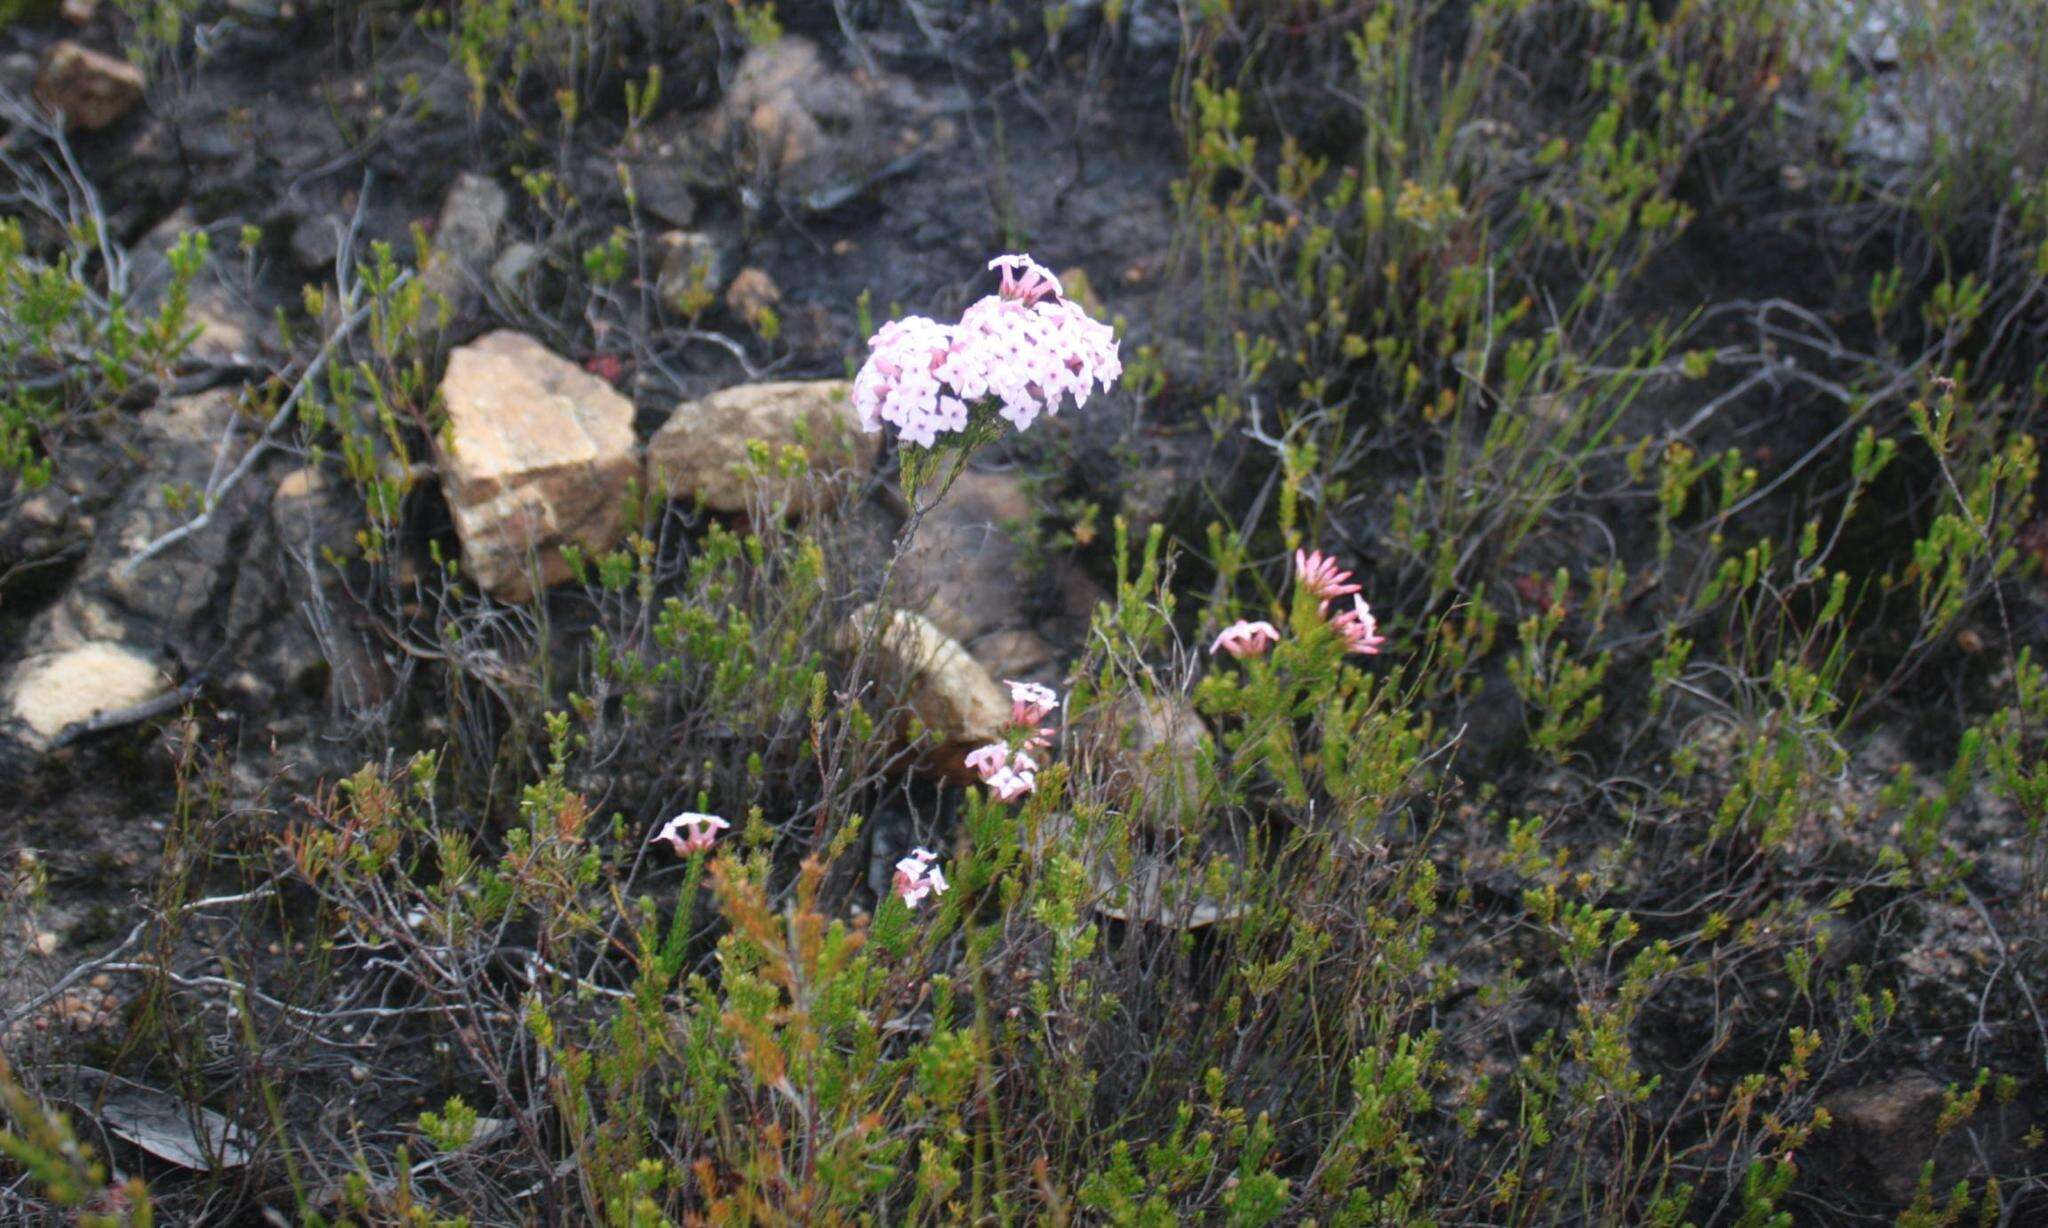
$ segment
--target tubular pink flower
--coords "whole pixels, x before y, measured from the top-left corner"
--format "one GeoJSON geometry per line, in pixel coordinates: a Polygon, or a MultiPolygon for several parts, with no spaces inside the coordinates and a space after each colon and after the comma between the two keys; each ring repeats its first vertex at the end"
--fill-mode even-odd
{"type": "Polygon", "coordinates": [[[1212,655],[1219,651],[1229,652],[1235,659],[1261,655],[1280,638],[1279,631],[1269,622],[1240,620],[1227,628],[1216,638],[1211,648],[1212,655]]]}
{"type": "Polygon", "coordinates": [[[1321,602],[1361,592],[1359,584],[1351,583],[1352,573],[1340,570],[1335,559],[1318,551],[1308,552],[1297,550],[1295,556],[1297,582],[1321,602]]]}
{"type": "Polygon", "coordinates": [[[1000,269],[1002,278],[999,294],[1002,298],[1018,300],[1029,306],[1048,296],[1063,297],[1063,290],[1056,276],[1026,254],[1007,254],[996,257],[986,266],[992,270],[1000,269]]]}
{"type": "Polygon", "coordinates": [[[1036,726],[1059,707],[1060,701],[1057,692],[1041,684],[1005,680],[1012,700],[1011,724],[1023,727],[1036,726]]]}
{"type": "Polygon", "coordinates": [[[935,864],[935,855],[919,847],[896,863],[892,888],[907,906],[914,909],[927,895],[943,895],[951,886],[935,864]]]}
{"type": "Polygon", "coordinates": [[[1006,768],[987,780],[986,784],[999,800],[1007,803],[1029,794],[1035,789],[1035,773],[1021,772],[1006,768]]]}
{"type": "Polygon", "coordinates": [[[693,853],[709,850],[715,843],[720,832],[729,828],[730,824],[722,818],[712,815],[686,812],[671,818],[649,841],[668,840],[678,856],[687,856],[693,853]]]}
{"type": "Polygon", "coordinates": [[[1346,652],[1364,655],[1377,655],[1385,642],[1385,637],[1377,634],[1377,624],[1368,604],[1361,598],[1353,596],[1354,608],[1340,613],[1330,619],[1329,625],[1345,639],[1346,652]]]}
{"type": "Polygon", "coordinates": [[[990,743],[969,754],[965,761],[1000,800],[1009,802],[1034,790],[1038,764],[1026,748],[1012,749],[1003,743],[990,743]]]}
{"type": "Polygon", "coordinates": [[[967,755],[964,760],[966,766],[985,781],[1008,768],[1010,749],[1006,744],[999,742],[983,746],[967,755]]]}

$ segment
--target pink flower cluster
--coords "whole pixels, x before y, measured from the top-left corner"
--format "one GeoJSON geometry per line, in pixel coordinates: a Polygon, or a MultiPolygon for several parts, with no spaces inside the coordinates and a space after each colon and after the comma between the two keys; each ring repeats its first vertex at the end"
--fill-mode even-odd
{"type": "Polygon", "coordinates": [[[667,840],[678,856],[687,856],[694,853],[708,851],[715,844],[719,833],[730,827],[730,823],[719,816],[687,812],[672,817],[649,841],[667,840]]]}
{"type": "MultiPolygon", "coordinates": [[[[1335,559],[1318,551],[1296,551],[1295,570],[1297,585],[1318,600],[1318,610],[1343,640],[1347,654],[1374,655],[1380,652],[1387,639],[1378,633],[1376,620],[1368,604],[1358,595],[1362,587],[1354,582],[1352,572],[1341,570],[1335,559]],[[1350,596],[1354,606],[1331,617],[1328,609],[1335,599],[1350,596]]],[[[1271,622],[1241,620],[1226,628],[1211,645],[1211,655],[1224,651],[1237,658],[1260,656],[1282,637],[1271,622]]]]}
{"type": "Polygon", "coordinates": [[[873,433],[887,421],[910,443],[931,448],[941,435],[966,430],[972,406],[991,396],[999,402],[999,414],[1022,431],[1041,415],[1056,415],[1065,397],[1083,406],[1096,383],[1106,391],[1122,373],[1115,333],[1064,296],[1057,278],[1026,255],[1004,255],[989,263],[1003,274],[1000,290],[970,306],[955,326],[916,316],[885,324],[869,342],[871,354],[855,378],[853,401],[865,430],[873,433]]]}
{"type": "Polygon", "coordinates": [[[896,863],[892,888],[908,907],[914,909],[928,896],[936,897],[945,893],[950,886],[943,873],[936,865],[936,854],[920,846],[896,863]]]}
{"type": "Polygon", "coordinates": [[[1000,801],[1012,801],[1035,790],[1035,776],[1038,765],[1029,753],[1022,749],[1013,749],[1005,743],[995,742],[984,746],[966,756],[966,765],[977,773],[1000,801]]]}
{"type": "Polygon", "coordinates": [[[1032,753],[1049,749],[1054,730],[1039,724],[1060,706],[1057,692],[1042,684],[1008,681],[1012,703],[1010,723],[1015,731],[1023,735],[1014,747],[1009,741],[992,742],[966,755],[965,764],[978,775],[1000,801],[1008,802],[1029,794],[1035,787],[1038,764],[1032,753]]]}

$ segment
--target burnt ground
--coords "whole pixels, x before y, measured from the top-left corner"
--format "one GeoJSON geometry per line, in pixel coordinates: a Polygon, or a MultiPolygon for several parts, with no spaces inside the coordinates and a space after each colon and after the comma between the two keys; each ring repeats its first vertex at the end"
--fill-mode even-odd
{"type": "MultiPolygon", "coordinates": [[[[1244,514],[1266,480],[1242,448],[1214,441],[1200,413],[1215,378],[1200,349],[1194,255],[1182,249],[1172,187],[1184,171],[1183,138],[1165,104],[1177,67],[1171,38],[1070,49],[1048,80],[1009,73],[994,30],[964,29],[943,46],[907,15],[891,18],[850,47],[830,12],[786,14],[788,32],[820,46],[826,73],[875,84],[885,118],[865,117],[790,182],[735,165],[702,134],[735,57],[678,52],[656,115],[628,142],[616,75],[568,143],[499,115],[477,119],[460,69],[424,34],[374,44],[317,18],[220,20],[207,55],[153,89],[147,112],[74,142],[82,167],[104,195],[110,232],[139,249],[174,214],[210,229],[225,290],[255,322],[256,368],[282,364],[290,353],[266,321],[277,311],[303,319],[301,285],[333,281],[296,249],[295,235],[354,224],[360,241],[410,250],[415,228],[431,226],[459,172],[486,174],[509,188],[539,168],[574,184],[574,204],[546,204],[516,191],[501,248],[524,240],[546,251],[531,297],[516,299],[497,287],[440,339],[444,347],[501,324],[527,328],[576,361],[619,359],[618,382],[635,400],[644,437],[678,399],[753,379],[845,375],[862,355],[861,298],[877,321],[901,310],[949,314],[986,289],[990,253],[1026,250],[1057,271],[1081,270],[1104,315],[1122,318],[1126,349],[1156,346],[1168,377],[1160,397],[1106,396],[1062,417],[1006,457],[1042,475],[1049,493],[1168,523],[1192,543],[1212,516],[1244,514]],[[688,335],[655,307],[650,265],[631,273],[616,312],[589,298],[567,262],[620,227],[646,240],[676,226],[717,236],[737,266],[761,270],[780,291],[781,335],[762,339],[728,306],[716,303],[688,335]],[[616,159],[646,159],[642,194],[689,200],[684,224],[627,209],[610,168],[616,159]],[[252,253],[237,253],[234,236],[248,223],[264,231],[252,253]]],[[[181,849],[212,848],[206,863],[180,868],[233,891],[247,868],[239,860],[308,793],[387,751],[364,731],[385,732],[314,668],[240,687],[232,663],[190,660],[190,710],[87,737],[51,756],[13,758],[0,801],[0,850],[31,858],[49,893],[30,926],[0,934],[0,966],[23,970],[0,994],[0,1011],[28,998],[75,961],[118,942],[181,849]]],[[[1786,299],[1852,311],[1867,274],[1782,224],[1809,202],[1784,190],[1729,201],[1701,188],[1701,217],[1642,281],[1634,308],[1647,318],[1732,299],[1786,299]]],[[[2015,1020],[1987,1042],[1972,978],[1999,961],[1999,942],[1961,895],[1900,915],[1874,903],[1865,947],[1909,932],[1907,1025],[1897,1055],[1955,1079],[1994,1054],[2025,1053],[2032,1030],[2015,1020]]],[[[1871,717],[1844,791],[1862,791],[1899,760],[1940,764],[1972,695],[1891,700],[1871,717]]],[[[1793,388],[1737,400],[1705,439],[1766,459],[1802,454],[1832,426],[1829,403],[1793,388]]],[[[365,1079],[344,1062],[321,1074],[370,1127],[394,1126],[441,1099],[431,1041],[420,1040],[412,1068],[365,1079]]],[[[80,534],[119,503],[137,458],[113,430],[73,441],[80,534]]],[[[16,642],[79,576],[80,548],[0,589],[0,642],[16,642]]],[[[1515,723],[1505,708],[1479,705],[1472,761],[1500,772],[1502,792],[1540,795],[1556,781],[1506,748],[1515,723]]],[[[243,537],[222,563],[231,573],[179,617],[201,626],[253,619],[228,608],[280,556],[243,537]]],[[[118,1066],[125,1000],[84,995],[63,1024],[88,1038],[78,1058],[118,1066]]],[[[2010,819],[1988,805],[1959,827],[2000,887],[2016,886],[2010,819]]],[[[0,64],[17,90],[57,27],[26,23],[0,31],[0,64]]],[[[1654,435],[1695,412],[1697,389],[1649,393],[1630,411],[1629,430],[1654,435]]],[[[272,940],[247,947],[248,963],[290,981],[289,901],[272,940]]],[[[2048,598],[2035,580],[2012,590],[2008,615],[2037,644],[2048,598]]],[[[1739,313],[1700,332],[1704,346],[1750,340],[1752,323],[1739,313]]],[[[452,545],[445,513],[426,492],[413,523],[452,545]]],[[[1073,552],[1100,581],[1110,575],[1101,541],[1073,552]]],[[[1656,1041],[1682,1053],[1689,1021],[1673,1015],[1656,1041]]],[[[252,621],[290,620],[290,600],[274,593],[252,621]]],[[[257,479],[272,486],[294,463],[280,453],[257,479]]],[[[194,379],[229,384],[243,373],[220,365],[194,379]]],[[[1967,664],[1950,674],[1984,684],[1992,669],[1967,664]]],[[[164,641],[223,639],[165,626],[164,641]]],[[[1378,529],[1369,512],[1349,532],[1367,542],[1378,529]]],[[[1797,523],[1804,505],[1760,512],[1797,523]]],[[[259,635],[259,662],[285,651],[259,635]]]]}

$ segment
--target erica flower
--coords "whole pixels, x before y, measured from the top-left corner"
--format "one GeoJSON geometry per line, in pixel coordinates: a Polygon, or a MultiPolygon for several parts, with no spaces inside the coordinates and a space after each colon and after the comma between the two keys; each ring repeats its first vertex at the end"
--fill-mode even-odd
{"type": "Polygon", "coordinates": [[[686,812],[673,817],[649,841],[668,840],[679,857],[711,849],[717,839],[719,832],[729,828],[730,824],[722,818],[712,815],[686,812]]]}
{"type": "Polygon", "coordinates": [[[1006,768],[987,778],[986,783],[999,801],[1011,802],[1032,792],[1035,788],[1035,774],[1006,768]]]}
{"type": "Polygon", "coordinates": [[[1321,602],[1358,593],[1361,586],[1351,582],[1352,572],[1339,570],[1336,560],[1318,551],[1308,552],[1297,550],[1295,556],[1297,583],[1321,602]]]}
{"type": "Polygon", "coordinates": [[[1008,802],[1031,792],[1035,788],[1036,760],[1024,749],[1013,750],[1003,742],[987,744],[966,756],[965,762],[983,781],[1000,800],[1008,802]]]}
{"type": "Polygon", "coordinates": [[[910,854],[896,863],[892,888],[907,906],[914,909],[927,895],[943,895],[949,888],[949,884],[935,863],[937,856],[924,848],[914,848],[910,854]]]}
{"type": "Polygon", "coordinates": [[[1011,724],[1023,727],[1034,727],[1059,707],[1059,697],[1055,691],[1042,684],[1006,681],[1012,701],[1011,724]]]}
{"type": "Polygon", "coordinates": [[[1270,622],[1240,620],[1227,628],[1216,638],[1211,648],[1212,655],[1219,651],[1224,651],[1237,658],[1262,655],[1281,635],[1270,622]]]}
{"type": "Polygon", "coordinates": [[[964,759],[965,765],[985,781],[997,773],[1008,768],[1010,749],[1005,743],[998,742],[986,745],[968,754],[964,759]]]}
{"type": "Polygon", "coordinates": [[[1377,624],[1368,604],[1361,598],[1353,596],[1354,608],[1340,613],[1330,619],[1329,625],[1344,638],[1347,652],[1368,655],[1376,655],[1385,642],[1385,637],[1377,634],[1377,624]]]}

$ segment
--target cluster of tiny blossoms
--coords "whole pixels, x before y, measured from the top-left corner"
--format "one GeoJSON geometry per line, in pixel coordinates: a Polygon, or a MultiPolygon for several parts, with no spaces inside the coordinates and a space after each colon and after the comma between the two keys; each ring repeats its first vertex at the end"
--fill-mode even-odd
{"type": "Polygon", "coordinates": [[[1015,739],[989,743],[966,756],[965,764],[977,774],[999,800],[1009,803],[1035,790],[1038,763],[1034,755],[1049,748],[1054,730],[1040,724],[1059,707],[1059,696],[1050,688],[1040,684],[1009,681],[1012,704],[1010,724],[1015,739]]]}
{"type": "Polygon", "coordinates": [[[970,306],[956,325],[916,316],[886,324],[869,340],[871,354],[854,381],[853,402],[865,430],[873,433],[889,422],[909,443],[932,448],[941,435],[966,430],[973,406],[992,396],[1001,416],[1023,431],[1042,415],[1056,415],[1066,397],[1083,406],[1096,383],[1108,391],[1122,371],[1113,329],[1088,317],[1079,305],[1065,298],[1057,278],[1026,255],[1003,255],[989,263],[1003,275],[1000,290],[970,306]]]}
{"type": "MultiPolygon", "coordinates": [[[[1352,581],[1352,573],[1340,569],[1335,559],[1318,552],[1297,550],[1295,557],[1296,584],[1318,600],[1318,610],[1343,641],[1348,654],[1376,655],[1385,643],[1369,605],[1359,596],[1360,586],[1352,581]],[[1344,597],[1351,597],[1352,607],[1330,615],[1331,604],[1344,597]]],[[[1211,653],[1226,652],[1237,658],[1260,656],[1282,637],[1271,622],[1241,620],[1224,629],[1211,646],[1211,653]]]]}

